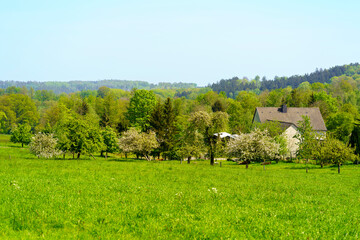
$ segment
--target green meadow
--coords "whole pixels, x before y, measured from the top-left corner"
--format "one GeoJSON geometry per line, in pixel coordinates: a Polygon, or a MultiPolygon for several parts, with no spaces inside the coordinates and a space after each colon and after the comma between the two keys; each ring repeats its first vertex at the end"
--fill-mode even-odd
{"type": "Polygon", "coordinates": [[[30,154],[27,148],[20,148],[19,144],[8,143],[9,136],[0,135],[0,239],[7,239],[360,239],[360,166],[352,165],[344,165],[339,175],[336,167],[327,166],[322,169],[314,164],[310,166],[309,173],[305,173],[305,165],[293,163],[283,163],[267,165],[265,171],[260,164],[250,164],[249,169],[231,162],[223,161],[221,165],[211,166],[208,161],[194,161],[190,164],[177,161],[148,162],[144,160],[125,159],[112,155],[108,160],[95,155],[96,160],[84,156],[79,160],[51,160],[39,159],[30,154]]]}

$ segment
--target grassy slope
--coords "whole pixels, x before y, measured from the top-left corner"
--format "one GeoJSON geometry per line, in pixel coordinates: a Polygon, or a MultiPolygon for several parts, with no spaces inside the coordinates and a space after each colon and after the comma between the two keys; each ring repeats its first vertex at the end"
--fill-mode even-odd
{"type": "Polygon", "coordinates": [[[356,166],[344,166],[339,176],[335,168],[320,169],[315,165],[307,175],[302,164],[276,164],[266,166],[266,172],[258,165],[251,165],[249,169],[229,162],[224,163],[222,169],[218,166],[212,167],[206,161],[193,164],[174,162],[148,162],[136,160],[82,160],[45,160],[34,158],[28,151],[7,143],[5,136],[0,136],[0,238],[31,238],[62,239],[77,238],[128,239],[132,238],[145,239],[159,238],[166,239],[184,239],[271,238],[275,239],[284,238],[360,239],[360,169],[356,166]]]}

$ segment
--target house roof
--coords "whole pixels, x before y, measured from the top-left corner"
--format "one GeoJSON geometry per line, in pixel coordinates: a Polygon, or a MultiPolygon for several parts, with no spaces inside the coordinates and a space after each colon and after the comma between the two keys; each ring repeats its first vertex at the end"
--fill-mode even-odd
{"type": "Polygon", "coordinates": [[[294,125],[298,128],[298,122],[303,120],[302,115],[309,116],[312,128],[317,131],[325,131],[327,130],[319,108],[306,108],[288,107],[286,112],[282,112],[282,108],[272,107],[257,107],[255,113],[257,112],[261,123],[268,121],[277,121],[284,125],[294,125]]]}

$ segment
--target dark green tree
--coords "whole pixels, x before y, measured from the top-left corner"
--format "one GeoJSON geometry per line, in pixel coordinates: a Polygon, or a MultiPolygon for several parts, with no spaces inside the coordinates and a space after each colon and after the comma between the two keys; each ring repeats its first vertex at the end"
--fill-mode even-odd
{"type": "Polygon", "coordinates": [[[356,155],[360,156],[360,122],[359,124],[360,119],[357,119],[357,121],[354,125],[354,127],[352,131],[349,139],[349,143],[350,147],[354,148],[355,149],[354,152],[356,155]]]}
{"type": "Polygon", "coordinates": [[[212,111],[215,112],[220,111],[225,112],[225,108],[223,104],[220,100],[216,100],[212,106],[212,111]]]}
{"type": "Polygon", "coordinates": [[[175,137],[176,133],[175,120],[175,113],[171,99],[167,98],[163,104],[158,102],[151,116],[150,121],[150,127],[156,134],[158,140],[160,144],[159,152],[163,153],[165,160],[170,154],[174,146],[175,137]]]}

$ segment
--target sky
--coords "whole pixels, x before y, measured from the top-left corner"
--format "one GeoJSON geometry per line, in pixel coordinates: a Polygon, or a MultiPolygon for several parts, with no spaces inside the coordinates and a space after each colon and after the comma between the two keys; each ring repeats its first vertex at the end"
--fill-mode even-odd
{"type": "Polygon", "coordinates": [[[274,0],[270,1],[260,0],[247,1],[237,0],[183,0],[179,1],[161,0],[150,1],[142,0],[123,1],[119,0],[63,0],[59,1],[39,0],[0,0],[0,80],[40,81],[100,80],[105,79],[140,80],[152,83],[165,82],[191,82],[203,86],[235,76],[253,78],[257,75],[271,79],[275,76],[288,76],[313,72],[317,68],[328,68],[333,66],[359,62],[360,56],[360,1],[346,0],[308,0],[296,1],[274,0]]]}

